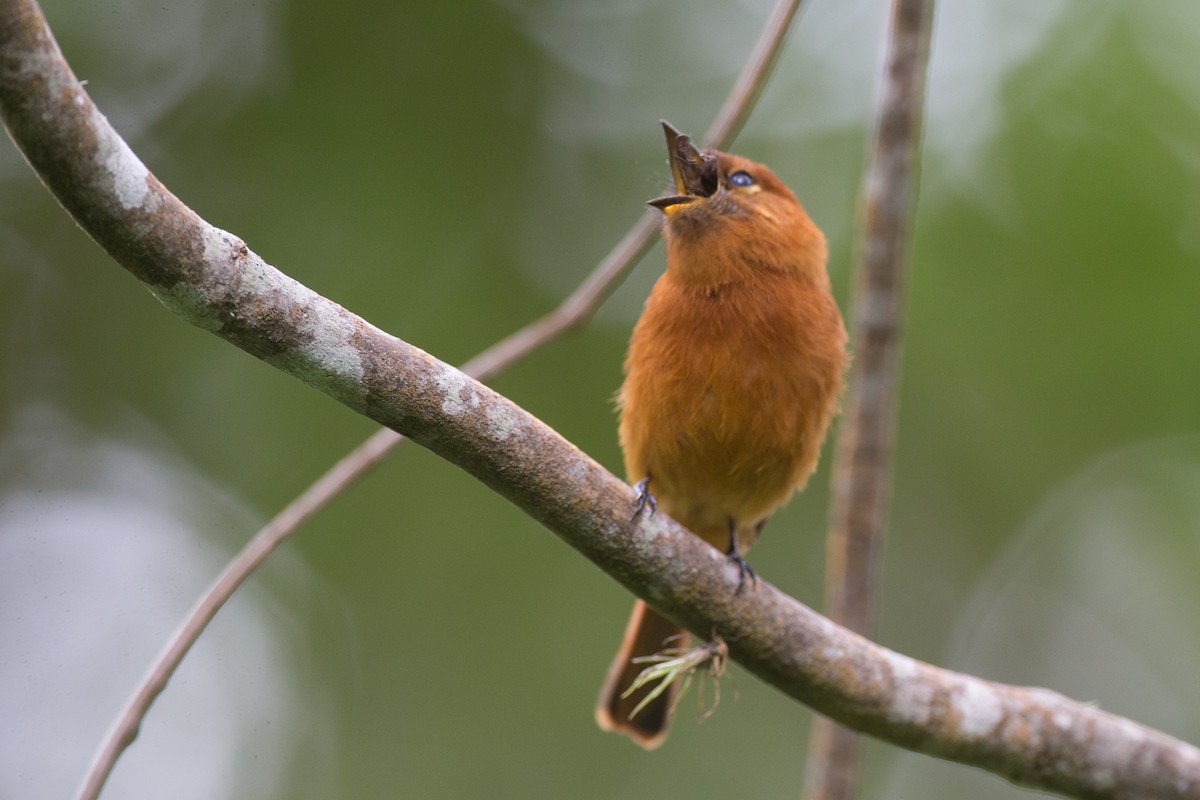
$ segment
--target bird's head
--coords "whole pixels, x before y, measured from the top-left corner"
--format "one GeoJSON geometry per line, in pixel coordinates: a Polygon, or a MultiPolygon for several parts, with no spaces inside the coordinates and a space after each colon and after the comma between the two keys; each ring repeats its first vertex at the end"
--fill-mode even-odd
{"type": "Polygon", "coordinates": [[[663,121],[675,192],[648,201],[665,215],[664,233],[668,250],[668,268],[677,270],[681,279],[707,285],[720,285],[748,279],[766,272],[794,272],[827,282],[825,236],[810,219],[792,191],[765,165],[731,154],[696,147],[690,138],[663,121]]]}

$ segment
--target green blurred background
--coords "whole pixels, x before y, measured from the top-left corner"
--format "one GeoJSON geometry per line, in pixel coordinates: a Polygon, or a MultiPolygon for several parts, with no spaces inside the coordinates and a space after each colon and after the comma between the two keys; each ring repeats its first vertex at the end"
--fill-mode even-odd
{"type": "MultiPolygon", "coordinates": [[[[1200,742],[1200,268],[1200,7],[1193,1],[973,0],[942,5],[937,23],[910,293],[894,499],[878,639],[920,659],[1006,681],[1047,686],[1200,742]]],[[[771,8],[767,0],[639,3],[562,0],[429,3],[55,2],[45,8],[67,57],[103,111],[160,178],[196,210],[298,280],[446,361],[460,362],[554,306],[609,249],[666,181],[658,118],[699,134],[713,116],[771,8]]],[[[711,719],[685,698],[670,742],[653,755],[595,729],[590,708],[631,603],[625,591],[514,508],[434,456],[410,446],[319,516],[224,611],[157,706],[111,781],[111,798],[798,797],[810,713],[736,668],[711,719]]],[[[110,718],[194,597],[254,529],[374,429],[366,420],[171,315],[73,226],[9,145],[0,146],[0,715],[0,798],[62,797],[73,789],[110,718]]],[[[882,0],[811,1],[760,104],[734,149],[773,165],[831,238],[831,277],[845,305],[855,211],[888,10],[882,0]]],[[[495,386],[614,470],[620,467],[611,402],[629,329],[663,260],[656,248],[586,329],[554,343],[495,381],[495,386]]],[[[812,487],[773,521],[753,560],[764,577],[819,607],[828,458],[812,487]]],[[[1023,792],[989,775],[872,743],[868,751],[866,797],[1006,798],[1023,792]]]]}

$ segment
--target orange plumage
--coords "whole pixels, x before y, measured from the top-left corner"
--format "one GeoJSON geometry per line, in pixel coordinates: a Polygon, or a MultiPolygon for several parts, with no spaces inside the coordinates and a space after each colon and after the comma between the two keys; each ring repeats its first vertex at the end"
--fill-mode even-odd
{"type": "MultiPolygon", "coordinates": [[[[661,509],[745,567],[740,552],[752,545],[767,518],[805,484],[816,467],[826,432],[837,410],[847,358],[845,325],[829,288],[826,240],[790,190],[769,168],[739,156],[699,149],[664,122],[676,193],[650,202],[663,212],[668,267],[651,292],[631,340],[619,402],[621,416],[619,432],[629,480],[647,482],[661,509]]],[[[647,749],[658,746],[665,738],[674,694],[666,692],[630,719],[644,692],[620,698],[642,667],[630,659],[660,651],[669,636],[681,636],[666,646],[685,644],[686,632],[638,601],[595,712],[601,728],[622,732],[647,749]]]]}

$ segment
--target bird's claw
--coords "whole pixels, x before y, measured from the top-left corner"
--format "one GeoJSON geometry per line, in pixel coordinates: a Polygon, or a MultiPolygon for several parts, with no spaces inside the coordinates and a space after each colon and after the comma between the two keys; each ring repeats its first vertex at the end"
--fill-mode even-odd
{"type": "Polygon", "coordinates": [[[727,553],[727,559],[738,567],[739,575],[738,587],[734,594],[740,594],[746,582],[747,576],[749,577],[752,588],[757,588],[758,578],[756,572],[746,559],[738,552],[727,553]]]}
{"type": "Polygon", "coordinates": [[[730,518],[730,545],[726,552],[727,559],[738,567],[739,575],[738,587],[734,595],[740,594],[745,585],[747,576],[749,576],[752,588],[757,588],[758,578],[756,572],[744,557],[741,552],[738,539],[736,522],[730,518]]]}
{"type": "Polygon", "coordinates": [[[639,481],[633,486],[636,494],[634,504],[634,510],[631,519],[637,519],[647,506],[650,510],[650,516],[653,516],[657,508],[657,500],[649,489],[650,478],[647,476],[639,481]]]}

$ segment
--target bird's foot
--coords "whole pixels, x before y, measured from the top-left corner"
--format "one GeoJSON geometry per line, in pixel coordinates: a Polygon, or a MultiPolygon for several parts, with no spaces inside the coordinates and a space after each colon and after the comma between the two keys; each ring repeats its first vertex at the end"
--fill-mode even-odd
{"type": "Polygon", "coordinates": [[[734,552],[726,554],[728,560],[737,566],[739,571],[739,578],[738,587],[735,594],[740,594],[746,583],[748,577],[752,588],[757,588],[758,578],[756,572],[744,557],[739,553],[734,552]]]}
{"type": "Polygon", "coordinates": [[[635,494],[634,511],[631,518],[635,519],[640,516],[644,509],[648,507],[650,516],[653,516],[657,508],[657,501],[653,494],[649,490],[650,477],[646,476],[634,485],[635,494]]]}
{"type": "Polygon", "coordinates": [[[749,576],[752,588],[757,588],[758,577],[755,571],[741,553],[738,542],[736,523],[731,519],[730,524],[730,544],[726,554],[727,559],[738,567],[739,575],[738,587],[735,594],[740,594],[744,587],[749,576]]]}

